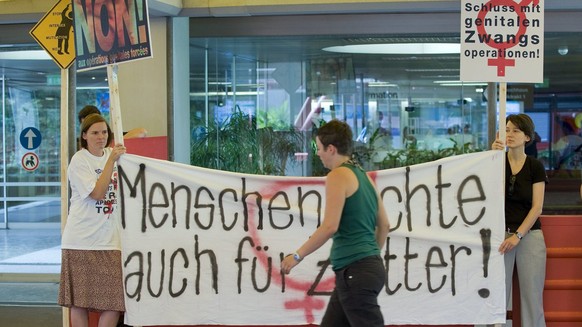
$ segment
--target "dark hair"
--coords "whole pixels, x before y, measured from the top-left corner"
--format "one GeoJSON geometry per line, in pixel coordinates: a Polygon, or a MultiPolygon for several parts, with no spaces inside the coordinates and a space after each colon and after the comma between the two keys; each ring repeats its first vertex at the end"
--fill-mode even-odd
{"type": "Polygon", "coordinates": [[[351,156],[352,152],[353,140],[352,141],[353,135],[350,126],[345,122],[335,119],[334,119],[319,127],[316,134],[322,144],[322,145],[326,147],[330,145],[334,145],[340,155],[346,155],[351,156]]]}
{"type": "Polygon", "coordinates": [[[532,120],[528,115],[524,114],[512,114],[507,116],[506,123],[511,121],[514,125],[522,131],[527,136],[531,139],[525,144],[528,145],[535,140],[535,125],[532,120]]]}
{"type": "Polygon", "coordinates": [[[568,122],[564,120],[560,122],[560,125],[565,136],[566,135],[570,135],[575,134],[575,132],[573,126],[568,122]]]}
{"type": "Polygon", "coordinates": [[[82,122],[84,118],[91,114],[101,114],[100,110],[95,106],[93,105],[86,105],[86,106],[82,108],[78,114],[78,119],[80,124],[82,122]]]}
{"type": "Polygon", "coordinates": [[[86,116],[81,125],[81,129],[80,146],[86,149],[87,147],[87,141],[82,137],[88,130],[91,126],[97,123],[104,122],[106,123],[108,135],[107,142],[107,146],[109,146],[113,140],[113,134],[108,124],[104,117],[99,114],[91,114],[86,116]]]}

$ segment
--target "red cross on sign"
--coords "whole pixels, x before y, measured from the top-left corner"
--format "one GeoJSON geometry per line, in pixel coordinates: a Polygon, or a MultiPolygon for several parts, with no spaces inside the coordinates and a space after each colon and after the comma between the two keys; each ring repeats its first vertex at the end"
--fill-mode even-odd
{"type": "Polygon", "coordinates": [[[461,2],[461,28],[460,79],[464,82],[514,82],[535,83],[543,81],[544,36],[543,22],[543,0],[472,0],[461,2]]]}

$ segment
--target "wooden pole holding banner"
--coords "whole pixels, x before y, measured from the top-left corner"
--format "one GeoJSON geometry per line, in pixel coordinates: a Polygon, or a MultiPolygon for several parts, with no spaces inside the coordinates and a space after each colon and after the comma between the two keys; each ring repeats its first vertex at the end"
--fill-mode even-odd
{"type": "Polygon", "coordinates": [[[107,65],[108,85],[109,85],[110,105],[110,120],[111,128],[114,134],[114,140],[115,144],[124,144],[123,139],[123,132],[121,115],[120,98],[118,76],[117,74],[118,70],[118,64],[107,65]]]}
{"type": "MultiPolygon", "coordinates": [[[[506,118],[506,105],[507,83],[505,82],[500,82],[498,90],[499,96],[498,100],[499,102],[499,114],[498,127],[499,138],[506,146],[506,122],[505,124],[506,118]]],[[[502,185],[505,186],[505,173],[502,173],[503,181],[502,185]]],[[[505,160],[503,160],[503,172],[505,172],[505,160]]],[[[494,327],[501,327],[503,324],[495,324],[494,327]]],[[[505,194],[503,189],[503,192],[500,194],[505,194]]]]}
{"type": "Polygon", "coordinates": [[[505,128],[506,124],[506,102],[507,86],[507,82],[500,82],[499,85],[499,123],[498,121],[499,129],[499,138],[505,143],[506,136],[506,132],[505,128]]]}
{"type": "MultiPolygon", "coordinates": [[[[60,167],[61,173],[61,234],[62,235],[67,220],[68,212],[68,200],[69,196],[68,191],[68,178],[67,173],[69,153],[68,148],[68,118],[69,114],[68,112],[69,86],[68,79],[69,75],[67,69],[61,69],[61,88],[60,117],[61,120],[60,129],[61,134],[60,139],[60,149],[61,163],[60,167]]],[[[62,313],[63,326],[66,327],[70,326],[70,322],[69,309],[63,306],[62,313]]]]}
{"type": "Polygon", "coordinates": [[[121,116],[120,100],[119,91],[119,86],[117,74],[118,68],[117,64],[107,66],[108,81],[110,98],[110,114],[111,128],[114,134],[115,144],[123,144],[123,132],[121,116]]]}

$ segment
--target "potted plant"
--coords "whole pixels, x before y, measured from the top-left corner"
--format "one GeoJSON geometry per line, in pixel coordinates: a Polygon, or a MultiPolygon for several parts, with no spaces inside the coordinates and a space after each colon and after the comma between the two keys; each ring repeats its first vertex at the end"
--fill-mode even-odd
{"type": "Polygon", "coordinates": [[[247,115],[237,108],[228,118],[221,122],[212,121],[197,134],[197,138],[193,144],[191,154],[191,164],[208,168],[234,172],[268,175],[284,175],[289,158],[299,151],[302,143],[302,135],[290,127],[283,131],[276,131],[270,127],[256,129],[256,119],[247,115]]]}

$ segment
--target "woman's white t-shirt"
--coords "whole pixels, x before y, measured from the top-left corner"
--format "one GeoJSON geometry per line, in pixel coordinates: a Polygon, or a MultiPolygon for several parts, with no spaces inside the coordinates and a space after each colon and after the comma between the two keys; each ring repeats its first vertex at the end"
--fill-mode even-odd
{"type": "Polygon", "coordinates": [[[68,177],[71,190],[71,195],[69,212],[62,238],[61,248],[66,249],[89,250],[120,250],[119,224],[116,193],[118,186],[118,179],[117,166],[115,165],[111,181],[104,199],[96,200],[89,196],[93,190],[111,152],[111,148],[105,148],[103,156],[99,157],[93,155],[86,149],[79,150],[72,158],[68,168],[68,177]]]}

